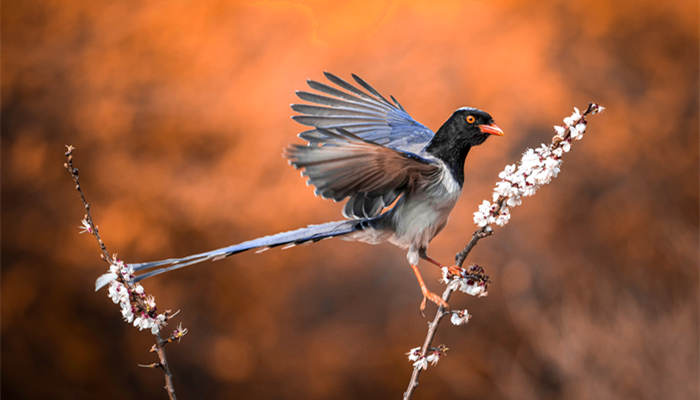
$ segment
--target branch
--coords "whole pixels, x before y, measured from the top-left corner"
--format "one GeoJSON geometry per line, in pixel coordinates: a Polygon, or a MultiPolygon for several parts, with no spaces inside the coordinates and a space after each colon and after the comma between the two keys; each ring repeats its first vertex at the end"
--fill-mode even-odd
{"type": "MultiPolygon", "coordinates": [[[[418,385],[418,380],[422,370],[426,369],[429,362],[433,365],[437,363],[440,357],[445,355],[448,349],[445,345],[441,345],[436,348],[430,347],[436,334],[440,322],[445,315],[452,314],[451,321],[455,326],[465,324],[471,317],[467,310],[453,311],[439,306],[433,319],[428,325],[428,330],[422,346],[411,350],[408,354],[410,361],[414,361],[412,374],[407,388],[402,399],[408,400],[418,385]]],[[[458,290],[474,296],[482,297],[487,295],[487,289],[490,278],[484,273],[484,269],[477,265],[473,265],[466,269],[459,267],[459,274],[451,274],[447,267],[443,268],[443,282],[448,283],[442,295],[442,299],[447,302],[454,291],[458,290]]],[[[490,235],[492,231],[484,231],[480,229],[474,233],[472,239],[464,250],[466,256],[480,239],[490,235]]]]}
{"type": "Polygon", "coordinates": [[[490,226],[486,226],[478,230],[473,233],[472,238],[465,246],[462,251],[456,254],[455,258],[455,262],[457,266],[461,267],[474,246],[476,245],[479,240],[489,236],[493,234],[493,231],[490,226]]]}
{"type": "Polygon", "coordinates": [[[73,166],[73,160],[72,153],[75,149],[75,147],[71,145],[66,145],[66,151],[64,154],[66,157],[66,162],[64,165],[73,180],[75,184],[75,188],[78,192],[86,213],[84,219],[83,228],[83,232],[90,232],[96,239],[102,253],[100,258],[109,264],[110,256],[102,240],[97,226],[94,222],[91,213],[90,205],[87,201],[80,184],[79,179],[79,170],[73,166]]]}
{"type": "MultiPolygon", "coordinates": [[[[591,102],[582,115],[577,108],[571,116],[564,118],[565,127],[554,126],[556,133],[550,145],[542,145],[535,150],[529,149],[524,153],[518,165],[508,165],[499,175],[500,180],[496,185],[493,195],[493,203],[485,200],[474,214],[474,222],[481,227],[473,233],[471,239],[455,257],[456,267],[443,268],[443,280],[447,286],[441,297],[446,303],[454,291],[458,289],[463,292],[481,297],[487,295],[486,288],[489,280],[481,267],[471,266],[467,271],[462,266],[470,252],[480,240],[493,234],[492,223],[503,227],[510,219],[510,209],[521,204],[522,198],[534,195],[538,188],[550,182],[559,172],[563,154],[569,152],[573,141],[582,139],[587,124],[586,116],[597,114],[605,108],[591,102]],[[456,269],[460,272],[456,276],[449,273],[456,269]]],[[[408,386],[403,396],[403,400],[409,400],[418,385],[418,380],[422,370],[427,369],[428,362],[437,363],[439,356],[445,353],[439,349],[447,349],[443,344],[436,350],[430,347],[437,332],[438,325],[444,316],[451,313],[453,325],[460,325],[467,322],[470,316],[466,310],[455,312],[440,306],[428,328],[422,347],[413,349],[407,353],[410,361],[414,361],[413,369],[408,386]]]]}
{"type": "Polygon", "coordinates": [[[115,303],[119,303],[122,309],[122,314],[125,320],[141,330],[150,328],[157,341],[150,350],[157,353],[159,362],[145,365],[139,364],[140,367],[159,368],[163,370],[165,377],[165,388],[171,400],[176,399],[172,376],[164,348],[166,344],[179,340],[188,332],[180,324],[167,339],[162,339],[160,335],[161,329],[166,325],[168,320],[179,313],[166,310],[163,314],[158,314],[153,296],[148,296],[141,285],[132,283],[133,272],[121,261],[115,255],[111,256],[102,240],[97,226],[91,214],[90,205],[86,199],[79,180],[79,170],[73,166],[73,146],[67,144],[65,153],[66,159],[64,165],[74,182],[85,210],[85,215],[82,221],[81,233],[88,232],[95,237],[101,252],[100,256],[109,266],[110,272],[101,276],[99,280],[110,283],[109,296],[115,303]]]}
{"type": "MultiPolygon", "coordinates": [[[[437,332],[438,326],[443,317],[451,312],[440,305],[432,321],[428,325],[428,330],[422,346],[420,349],[420,355],[424,357],[427,353],[437,332]]],[[[463,263],[470,252],[480,239],[487,237],[493,234],[493,230],[487,226],[477,230],[473,233],[472,238],[462,250],[455,257],[457,267],[462,267],[463,263]]],[[[407,388],[404,394],[404,400],[409,400],[413,392],[418,385],[418,381],[421,371],[425,369],[420,366],[415,365],[407,388]]],[[[457,286],[448,284],[442,295],[442,299],[447,303],[452,294],[457,288],[457,286]]],[[[486,280],[488,283],[488,276],[486,280]]]]}
{"type": "Polygon", "coordinates": [[[139,364],[140,367],[155,368],[160,368],[163,370],[165,377],[165,388],[168,393],[169,399],[176,400],[176,395],[173,384],[172,374],[169,367],[164,347],[164,341],[159,334],[156,334],[156,342],[151,349],[152,352],[156,352],[159,359],[159,363],[154,363],[147,365],[143,365],[139,364]]]}
{"type": "MultiPolygon", "coordinates": [[[[448,313],[443,306],[439,306],[437,311],[433,319],[433,321],[428,324],[428,330],[423,344],[420,350],[420,355],[424,358],[430,346],[437,331],[439,323],[444,316],[448,313]]],[[[418,384],[419,375],[424,368],[414,365],[413,371],[409,381],[409,384],[403,396],[403,400],[408,400],[411,396],[418,384]]],[[[442,294],[442,299],[446,302],[448,302],[451,295],[454,290],[448,286],[442,294]]]]}

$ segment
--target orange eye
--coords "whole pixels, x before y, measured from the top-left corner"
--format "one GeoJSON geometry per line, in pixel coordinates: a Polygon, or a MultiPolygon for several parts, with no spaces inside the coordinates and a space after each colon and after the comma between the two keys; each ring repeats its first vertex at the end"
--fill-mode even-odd
{"type": "Polygon", "coordinates": [[[466,121],[471,124],[475,122],[475,117],[473,115],[469,115],[466,117],[466,121]]]}

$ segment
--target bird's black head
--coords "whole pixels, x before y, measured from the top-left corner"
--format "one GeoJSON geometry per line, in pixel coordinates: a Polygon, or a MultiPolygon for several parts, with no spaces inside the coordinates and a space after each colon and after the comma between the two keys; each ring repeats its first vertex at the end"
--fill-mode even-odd
{"type": "Polygon", "coordinates": [[[464,107],[455,111],[452,115],[439,129],[425,151],[443,160],[451,170],[458,182],[462,184],[464,177],[464,161],[471,147],[482,144],[489,136],[494,135],[502,136],[503,132],[495,123],[490,114],[479,109],[468,107],[464,107]]]}
{"type": "Polygon", "coordinates": [[[503,132],[499,127],[495,125],[492,116],[484,111],[466,106],[455,111],[452,115],[442,126],[438,131],[436,136],[448,136],[456,142],[463,142],[473,146],[483,143],[489,136],[494,135],[502,136],[503,132]]]}

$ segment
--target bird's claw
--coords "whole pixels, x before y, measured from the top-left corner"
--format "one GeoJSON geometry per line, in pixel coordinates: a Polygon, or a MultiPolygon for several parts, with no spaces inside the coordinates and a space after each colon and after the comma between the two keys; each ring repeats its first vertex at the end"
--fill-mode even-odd
{"type": "Polygon", "coordinates": [[[427,303],[427,299],[440,307],[449,308],[449,304],[438,295],[434,293],[426,290],[423,294],[423,299],[421,303],[420,308],[421,313],[425,310],[427,303]]]}
{"type": "Polygon", "coordinates": [[[448,272],[450,275],[457,276],[461,276],[462,272],[465,269],[457,265],[453,265],[451,266],[447,266],[448,272]]]}

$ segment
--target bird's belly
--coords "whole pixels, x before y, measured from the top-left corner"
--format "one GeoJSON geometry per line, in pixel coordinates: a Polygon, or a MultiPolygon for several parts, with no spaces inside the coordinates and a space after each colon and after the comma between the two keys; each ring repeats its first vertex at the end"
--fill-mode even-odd
{"type": "Polygon", "coordinates": [[[405,202],[397,207],[393,214],[394,232],[389,241],[398,246],[404,248],[412,247],[417,249],[426,247],[432,239],[445,225],[449,215],[459,196],[460,192],[440,192],[432,195],[428,194],[416,197],[407,198],[405,202]]]}

